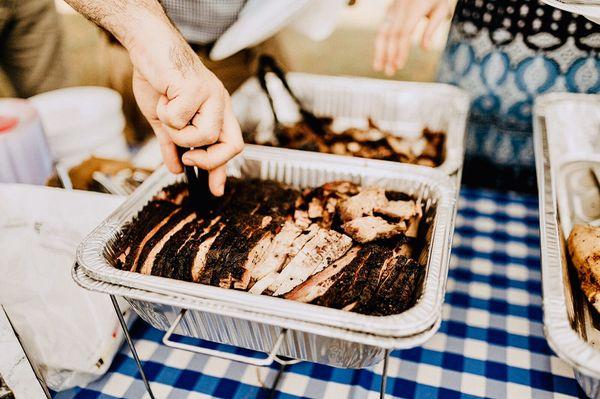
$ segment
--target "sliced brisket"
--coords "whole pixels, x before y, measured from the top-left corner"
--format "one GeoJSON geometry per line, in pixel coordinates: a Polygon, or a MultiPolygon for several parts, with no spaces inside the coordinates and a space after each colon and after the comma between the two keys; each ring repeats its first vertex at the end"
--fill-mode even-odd
{"type": "Polygon", "coordinates": [[[394,314],[411,307],[418,295],[425,270],[409,257],[422,252],[423,245],[413,237],[426,233],[430,214],[423,218],[422,206],[405,194],[385,191],[379,188],[364,188],[347,181],[332,182],[313,189],[296,190],[272,181],[230,178],[225,195],[210,209],[198,216],[190,202],[185,184],[176,184],[165,188],[150,201],[118,236],[110,249],[116,267],[141,273],[248,291],[257,294],[268,294],[294,300],[369,314],[394,314]]]}
{"type": "Polygon", "coordinates": [[[336,280],[324,294],[313,301],[314,304],[341,309],[354,304],[359,298],[362,292],[369,283],[369,278],[370,270],[374,267],[374,263],[378,261],[382,264],[386,257],[391,255],[392,251],[377,244],[373,243],[369,243],[359,249],[357,254],[348,265],[345,266],[336,280]]]}
{"type": "Polygon", "coordinates": [[[276,282],[269,287],[273,291],[273,295],[277,296],[285,294],[314,274],[319,272],[330,263],[338,259],[349,250],[352,245],[352,241],[350,237],[341,234],[333,230],[319,229],[317,233],[312,239],[308,241],[296,256],[285,266],[276,282]]]}

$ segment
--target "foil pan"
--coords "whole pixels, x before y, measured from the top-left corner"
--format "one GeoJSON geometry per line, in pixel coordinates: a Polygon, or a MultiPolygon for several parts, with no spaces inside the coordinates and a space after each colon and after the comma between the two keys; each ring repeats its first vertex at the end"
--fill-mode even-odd
{"type": "Polygon", "coordinates": [[[555,172],[557,165],[570,161],[583,160],[600,160],[600,95],[591,95],[567,93],[555,93],[542,96],[536,101],[536,110],[544,118],[547,132],[549,157],[555,172]]]}
{"type": "Polygon", "coordinates": [[[144,320],[156,328],[166,332],[182,309],[188,310],[176,333],[182,335],[236,346],[267,353],[284,329],[288,329],[278,355],[345,368],[362,368],[371,366],[383,360],[385,349],[406,349],[420,345],[428,340],[437,330],[441,322],[441,314],[429,329],[414,336],[399,338],[380,337],[375,335],[355,332],[291,319],[287,319],[229,307],[219,301],[209,300],[183,295],[166,295],[99,281],[88,276],[81,267],[76,264],[72,270],[73,279],[85,289],[123,297],[129,302],[136,313],[144,320]]]}
{"type": "Polygon", "coordinates": [[[182,294],[200,298],[217,300],[242,309],[334,327],[385,336],[400,337],[418,334],[430,328],[439,316],[444,296],[455,215],[454,181],[442,173],[433,169],[395,163],[375,168],[326,161],[318,154],[305,152],[296,157],[291,154],[281,154],[266,147],[248,148],[228,164],[228,174],[237,177],[251,177],[274,180],[301,187],[314,187],[333,180],[349,180],[365,186],[375,185],[404,192],[421,198],[425,205],[425,211],[431,220],[422,255],[417,258],[427,268],[422,291],[416,305],[400,314],[388,316],[370,316],[262,295],[255,295],[245,292],[119,270],[110,264],[111,242],[122,226],[131,220],[160,189],[183,178],[171,174],[164,168],[156,172],[119,208],[88,236],[82,241],[77,251],[77,262],[91,278],[103,281],[169,295],[182,294]]]}
{"type": "MultiPolygon", "coordinates": [[[[444,162],[436,168],[447,174],[452,174],[462,167],[463,162],[466,125],[471,100],[466,92],[454,86],[438,83],[404,82],[366,78],[318,75],[302,73],[287,73],[290,86],[306,108],[319,116],[334,117],[334,130],[342,130],[349,127],[367,127],[368,118],[374,120],[380,127],[400,136],[412,137],[419,136],[424,128],[447,132],[444,162]]],[[[247,132],[257,132],[259,138],[271,138],[273,134],[274,120],[269,103],[256,78],[250,78],[232,96],[232,106],[243,130],[247,132]]],[[[278,79],[274,79],[268,74],[266,78],[280,122],[293,123],[300,119],[297,107],[286,92],[278,79]]],[[[366,160],[366,164],[396,163],[392,161],[373,160],[366,160]]],[[[299,150],[281,149],[297,156],[299,150]]],[[[348,157],[328,154],[335,159],[348,157]]]]}
{"type": "Polygon", "coordinates": [[[553,94],[540,97],[535,106],[534,117],[534,140],[540,202],[540,225],[543,289],[544,327],[549,344],[558,356],[574,367],[577,381],[590,398],[600,398],[600,332],[598,328],[598,315],[587,302],[579,288],[573,268],[569,263],[566,241],[573,223],[590,221],[593,216],[594,202],[599,200],[592,195],[593,186],[589,175],[590,167],[600,164],[600,158],[593,152],[600,133],[600,120],[595,117],[600,113],[600,103],[598,95],[553,94]]]}

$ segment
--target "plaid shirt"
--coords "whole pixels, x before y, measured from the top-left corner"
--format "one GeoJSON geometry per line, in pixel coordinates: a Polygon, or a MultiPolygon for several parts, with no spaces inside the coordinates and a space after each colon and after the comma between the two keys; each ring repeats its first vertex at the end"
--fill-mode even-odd
{"type": "Polygon", "coordinates": [[[161,0],[162,3],[167,13],[186,39],[191,43],[204,44],[212,43],[218,39],[237,19],[240,11],[245,4],[246,0],[161,0]]]}

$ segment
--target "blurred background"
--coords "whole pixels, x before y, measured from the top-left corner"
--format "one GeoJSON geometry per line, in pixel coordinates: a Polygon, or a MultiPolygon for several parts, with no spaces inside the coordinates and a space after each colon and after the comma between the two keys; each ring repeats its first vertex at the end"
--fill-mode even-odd
{"type": "MultiPolygon", "coordinates": [[[[339,74],[389,78],[381,73],[375,73],[372,68],[373,44],[377,29],[389,0],[358,0],[354,6],[346,8],[342,20],[331,37],[321,42],[313,42],[291,30],[283,30],[273,40],[279,51],[278,56],[282,58],[290,70],[328,74],[339,74]]],[[[69,69],[69,86],[97,85],[102,86],[118,86],[113,80],[118,74],[120,51],[116,51],[104,33],[96,26],[74,11],[61,0],[55,0],[60,13],[64,36],[69,69]]],[[[425,51],[416,45],[411,51],[407,67],[390,78],[401,80],[430,81],[434,79],[439,59],[445,43],[449,20],[439,31],[431,50],[425,51]]],[[[14,92],[3,75],[0,85],[0,95],[4,97],[13,96],[14,92]]],[[[421,37],[417,31],[415,37],[421,37]]]]}

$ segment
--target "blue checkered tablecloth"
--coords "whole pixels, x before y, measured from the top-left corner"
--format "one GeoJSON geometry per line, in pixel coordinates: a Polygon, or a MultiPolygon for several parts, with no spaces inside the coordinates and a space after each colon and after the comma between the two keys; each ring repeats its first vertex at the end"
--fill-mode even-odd
{"type": "MultiPolygon", "coordinates": [[[[387,391],[388,397],[401,398],[560,398],[585,397],[574,379],[572,369],[552,353],[543,335],[537,198],[470,189],[462,189],[442,324],[439,332],[422,347],[392,352],[389,364],[387,391]]],[[[133,326],[132,333],[155,394],[160,398],[267,398],[278,368],[260,368],[170,349],[160,344],[161,333],[139,320],[133,326]]],[[[278,385],[276,398],[377,398],[381,379],[382,364],[363,370],[340,369],[318,364],[303,362],[287,368],[278,385]]],[[[88,386],[56,394],[55,398],[142,398],[145,392],[130,351],[124,346],[114,361],[108,374],[88,386]]]]}

